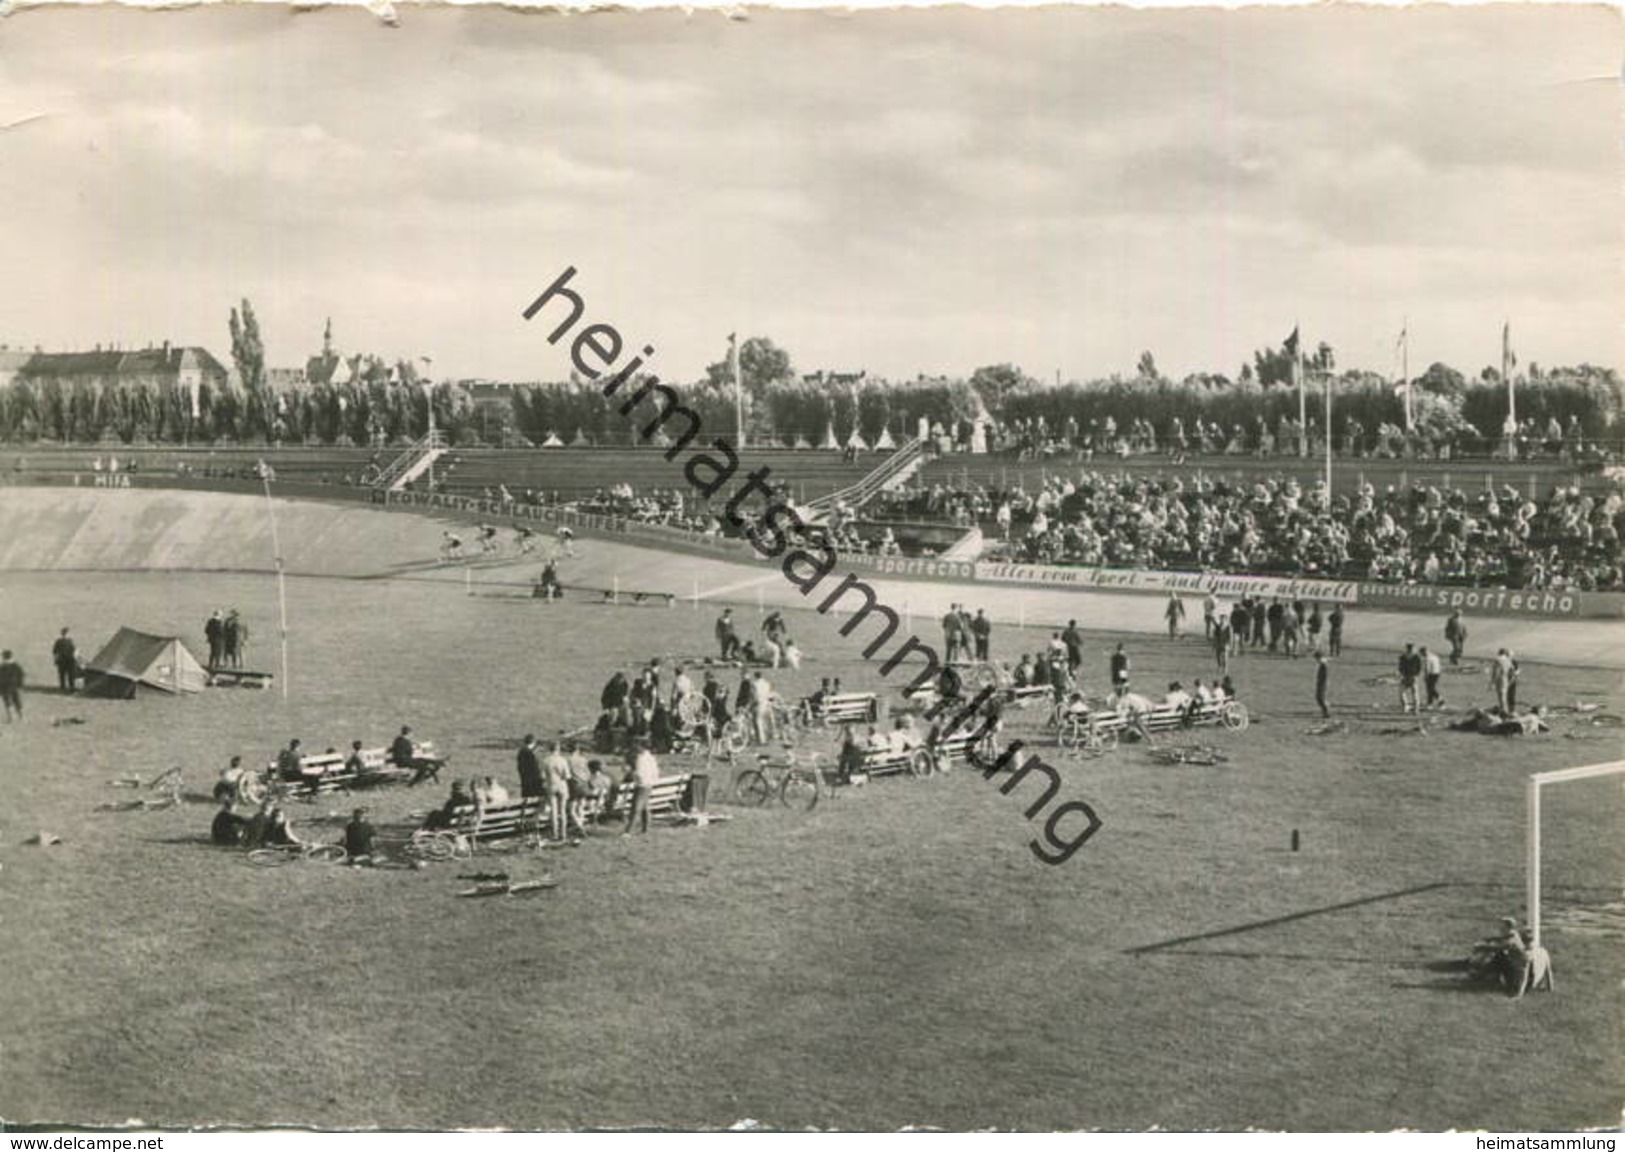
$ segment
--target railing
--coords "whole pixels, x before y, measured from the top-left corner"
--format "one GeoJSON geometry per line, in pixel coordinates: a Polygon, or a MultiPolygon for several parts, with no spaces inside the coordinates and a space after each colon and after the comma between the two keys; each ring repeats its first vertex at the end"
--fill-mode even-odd
{"type": "Polygon", "coordinates": [[[405,478],[427,457],[443,452],[448,447],[445,434],[437,429],[431,431],[403,452],[382,472],[374,483],[374,487],[387,490],[392,489],[405,478]]]}
{"type": "Polygon", "coordinates": [[[802,510],[814,522],[823,518],[839,504],[843,503],[856,510],[874,496],[913,471],[924,459],[925,443],[917,437],[906,442],[871,472],[853,484],[808,502],[802,510]]]}

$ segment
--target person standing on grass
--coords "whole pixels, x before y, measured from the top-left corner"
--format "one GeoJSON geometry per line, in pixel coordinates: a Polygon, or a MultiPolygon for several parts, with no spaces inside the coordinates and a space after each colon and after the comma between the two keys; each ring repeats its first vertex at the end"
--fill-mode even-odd
{"type": "Polygon", "coordinates": [[[65,694],[75,693],[78,667],[75,645],[69,634],[69,629],[64,627],[52,648],[53,660],[59,677],[59,690],[65,694]]]}
{"type": "Polygon", "coordinates": [[[1071,619],[1060,637],[1064,647],[1069,671],[1075,674],[1083,661],[1083,641],[1075,619],[1071,619]]]}
{"type": "Polygon", "coordinates": [[[0,703],[3,703],[6,721],[11,723],[14,712],[16,720],[21,720],[23,714],[21,691],[25,678],[23,670],[13,659],[13,653],[9,650],[0,651],[0,703]]]}
{"type": "Polygon", "coordinates": [[[1324,655],[1317,650],[1314,655],[1316,663],[1315,680],[1315,700],[1323,718],[1330,718],[1328,699],[1329,677],[1329,666],[1324,655]]]}
{"type": "Polygon", "coordinates": [[[645,835],[649,828],[649,796],[661,777],[658,763],[646,740],[639,740],[630,761],[630,781],[632,792],[627,808],[626,823],[621,835],[625,837],[630,836],[635,825],[645,835]]]}
{"type": "Polygon", "coordinates": [[[1496,710],[1505,715],[1511,715],[1511,699],[1509,699],[1509,685],[1512,669],[1512,660],[1507,649],[1501,648],[1491,663],[1489,671],[1489,680],[1496,697],[1496,710]]]}
{"type": "Polygon", "coordinates": [[[1520,667],[1514,655],[1508,651],[1509,667],[1507,677],[1507,709],[1509,715],[1515,713],[1517,701],[1517,695],[1520,672],[1520,667]]]}
{"type": "Polygon", "coordinates": [[[570,766],[559,743],[556,739],[551,743],[549,754],[543,763],[548,803],[548,818],[551,837],[556,844],[565,841],[567,812],[569,800],[570,766]]]}
{"type": "Polygon", "coordinates": [[[1308,643],[1311,650],[1319,652],[1319,641],[1324,622],[1320,604],[1317,600],[1312,605],[1306,624],[1308,643]]]}
{"type": "Polygon", "coordinates": [[[1203,600],[1204,639],[1211,640],[1217,622],[1220,606],[1216,594],[1210,590],[1203,600]]]}
{"type": "Polygon", "coordinates": [[[1244,597],[1233,606],[1230,613],[1231,635],[1231,655],[1243,655],[1251,627],[1252,615],[1252,603],[1250,598],[1244,597]]]}
{"type": "Polygon", "coordinates": [[[970,629],[974,642],[975,660],[986,663],[990,658],[990,646],[991,624],[985,614],[985,610],[979,608],[974,618],[970,624],[970,629]]]}
{"type": "Polygon", "coordinates": [[[1299,653],[1301,618],[1291,603],[1283,607],[1281,619],[1283,652],[1290,658],[1296,659],[1299,653]]]}
{"type": "Polygon", "coordinates": [[[1216,618],[1211,636],[1211,641],[1216,662],[1221,674],[1228,672],[1228,664],[1232,641],[1231,625],[1228,617],[1222,615],[1216,618]]]}
{"type": "Polygon", "coordinates": [[[213,669],[223,666],[224,646],[224,621],[220,610],[216,609],[206,622],[204,630],[209,651],[209,667],[213,669]]]}
{"type": "Polygon", "coordinates": [[[720,659],[725,662],[736,659],[739,646],[739,640],[730,609],[725,609],[715,624],[715,632],[720,651],[720,659]]]}
{"type": "Polygon", "coordinates": [[[573,740],[567,745],[566,752],[569,769],[569,791],[567,813],[567,830],[577,842],[587,836],[586,824],[587,806],[593,795],[592,763],[573,740]]]}
{"type": "Polygon", "coordinates": [[[758,742],[766,744],[776,737],[773,709],[774,693],[770,682],[759,671],[754,674],[752,694],[755,708],[755,726],[758,742]]]}
{"type": "Polygon", "coordinates": [[[962,631],[962,621],[958,604],[953,604],[942,619],[945,650],[944,662],[950,665],[961,657],[964,644],[964,637],[962,631]]]}
{"type": "Polygon", "coordinates": [[[1252,610],[1252,636],[1251,643],[1253,647],[1263,647],[1266,642],[1266,633],[1268,618],[1268,607],[1261,596],[1255,599],[1252,610]]]}
{"type": "Polygon", "coordinates": [[[1169,640],[1174,640],[1178,638],[1180,627],[1186,616],[1186,611],[1182,600],[1176,592],[1170,592],[1168,602],[1165,608],[1164,614],[1167,624],[1169,640]]]}
{"type": "Polygon", "coordinates": [[[1458,666],[1463,655],[1468,634],[1468,628],[1459,608],[1452,610],[1444,626],[1444,635],[1450,646],[1449,660],[1452,666],[1458,666]]]}
{"type": "Polygon", "coordinates": [[[231,610],[222,623],[222,663],[226,666],[237,666],[238,662],[240,620],[235,610],[231,610]]]}
{"type": "Polygon", "coordinates": [[[1422,672],[1423,660],[1412,642],[1407,642],[1397,661],[1397,668],[1399,679],[1399,699],[1403,711],[1409,713],[1419,711],[1419,700],[1417,690],[1417,682],[1422,672]]]}
{"type": "Polygon", "coordinates": [[[545,780],[536,748],[535,735],[527,733],[524,737],[517,756],[517,771],[520,782],[522,798],[540,798],[546,795],[545,780]]]}
{"type": "Polygon", "coordinates": [[[1421,650],[1425,696],[1425,707],[1429,709],[1443,709],[1445,701],[1439,690],[1439,683],[1442,672],[1442,662],[1437,653],[1424,646],[1421,650]]]}
{"type": "Polygon", "coordinates": [[[1341,654],[1343,636],[1344,612],[1341,603],[1335,603],[1327,618],[1328,636],[1328,654],[1335,657],[1341,654]]]}
{"type": "Polygon", "coordinates": [[[1127,685],[1129,680],[1130,660],[1124,649],[1124,642],[1119,642],[1109,659],[1109,670],[1110,686],[1114,691],[1127,685]]]}

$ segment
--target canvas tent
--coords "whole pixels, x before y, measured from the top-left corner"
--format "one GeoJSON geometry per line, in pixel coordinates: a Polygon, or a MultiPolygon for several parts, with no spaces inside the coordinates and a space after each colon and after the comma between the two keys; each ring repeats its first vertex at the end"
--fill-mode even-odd
{"type": "Polygon", "coordinates": [[[209,682],[205,671],[179,638],[154,636],[128,628],[121,628],[86,666],[85,691],[90,694],[126,698],[134,696],[138,687],[153,688],[172,693],[200,692],[209,682]]]}

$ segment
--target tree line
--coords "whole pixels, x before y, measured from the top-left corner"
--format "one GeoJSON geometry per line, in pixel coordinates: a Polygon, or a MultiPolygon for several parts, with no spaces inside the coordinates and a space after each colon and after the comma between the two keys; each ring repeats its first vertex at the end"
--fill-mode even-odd
{"type": "MultiPolygon", "coordinates": [[[[0,441],[15,443],[297,444],[394,447],[421,438],[432,422],[458,446],[543,444],[550,436],[564,443],[633,444],[644,421],[628,419],[618,411],[625,393],[609,400],[589,381],[517,385],[500,390],[421,381],[413,362],[361,356],[352,381],[273,392],[266,384],[263,345],[250,302],[229,316],[237,385],[202,384],[194,393],[176,384],[148,379],[19,378],[0,390],[0,441]]],[[[922,378],[905,383],[866,378],[833,382],[802,379],[783,350],[762,336],[744,341],[736,359],[748,442],[820,445],[829,434],[844,445],[855,431],[871,446],[887,430],[897,442],[911,436],[921,419],[951,431],[984,417],[1060,433],[1072,420],[1081,432],[1110,419],[1120,428],[1147,419],[1161,438],[1177,416],[1189,431],[1195,421],[1251,431],[1261,418],[1271,430],[1298,415],[1295,332],[1282,347],[1260,350],[1235,379],[1201,372],[1177,381],[1162,376],[1150,351],[1141,354],[1135,374],[1062,385],[1041,383],[1011,363],[980,367],[967,379],[922,378]]],[[[1546,369],[1531,363],[1518,383],[1518,413],[1543,428],[1553,418],[1566,429],[1574,417],[1589,439],[1625,437],[1621,384],[1613,370],[1586,365],[1546,369]]],[[[1472,378],[1437,362],[1413,380],[1413,409],[1420,433],[1438,439],[1498,436],[1506,411],[1506,389],[1495,368],[1472,378]]],[[[1321,388],[1330,380],[1338,434],[1353,420],[1367,432],[1404,423],[1404,400],[1380,374],[1337,369],[1330,346],[1303,349],[1312,422],[1322,419],[1321,388]]],[[[708,367],[704,379],[681,389],[684,403],[700,416],[709,435],[732,436],[736,425],[735,363],[726,357],[708,367]]]]}

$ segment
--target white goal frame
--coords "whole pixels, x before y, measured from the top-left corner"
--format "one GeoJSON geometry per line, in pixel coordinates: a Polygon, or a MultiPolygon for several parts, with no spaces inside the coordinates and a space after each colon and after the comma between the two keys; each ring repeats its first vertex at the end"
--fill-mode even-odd
{"type": "Polygon", "coordinates": [[[1533,947],[1541,947],[1541,790],[1544,786],[1616,774],[1625,774],[1625,760],[1620,760],[1547,772],[1531,774],[1527,782],[1527,918],[1533,947]]]}

